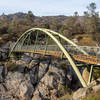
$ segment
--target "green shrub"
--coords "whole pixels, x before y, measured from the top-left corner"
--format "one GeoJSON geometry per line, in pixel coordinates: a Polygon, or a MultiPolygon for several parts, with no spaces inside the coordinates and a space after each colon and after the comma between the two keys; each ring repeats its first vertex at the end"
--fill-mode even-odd
{"type": "Polygon", "coordinates": [[[100,78],[100,70],[96,69],[94,69],[94,77],[97,78],[95,79],[100,78]]]}

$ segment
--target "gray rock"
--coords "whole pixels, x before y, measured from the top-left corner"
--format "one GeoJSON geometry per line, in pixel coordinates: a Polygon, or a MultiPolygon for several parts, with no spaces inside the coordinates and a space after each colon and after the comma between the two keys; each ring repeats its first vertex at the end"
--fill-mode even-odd
{"type": "Polygon", "coordinates": [[[4,46],[0,48],[0,61],[5,60],[8,58],[9,50],[9,46],[4,46]]]}
{"type": "Polygon", "coordinates": [[[82,88],[78,89],[75,93],[74,91],[73,98],[75,100],[82,100],[82,98],[86,96],[88,92],[88,88],[82,88]]]}
{"type": "MultiPolygon", "coordinates": [[[[61,86],[69,87],[71,84],[72,79],[73,81],[73,77],[71,76],[75,76],[75,74],[70,67],[68,70],[68,68],[64,69],[60,64],[60,60],[53,60],[50,64],[50,59],[48,60],[49,59],[45,57],[45,60],[44,58],[32,59],[34,58],[30,59],[29,57],[25,55],[25,57],[19,60],[15,61],[16,66],[17,64],[17,70],[16,68],[15,72],[8,72],[8,74],[5,81],[5,85],[6,87],[9,92],[8,96],[11,96],[12,99],[10,100],[14,100],[14,99],[14,97],[19,99],[22,100],[31,100],[29,99],[36,100],[56,100],[57,96],[61,96],[65,94],[65,92],[61,92],[60,89],[63,87],[61,86]],[[27,67],[28,67],[28,71],[24,73],[24,69],[27,67]],[[28,59],[28,57],[29,58],[29,62],[28,59]],[[69,71],[64,71],[67,70],[69,71]]],[[[69,91],[66,91],[66,93],[69,93],[69,91]]],[[[64,66],[67,67],[67,66],[68,65],[64,66]]],[[[1,88],[2,90],[2,87],[1,88]]]]}
{"type": "Polygon", "coordinates": [[[32,62],[34,61],[33,59],[32,61],[30,66],[33,66],[31,71],[30,72],[31,82],[32,80],[33,85],[36,85],[41,79],[45,74],[47,72],[48,68],[48,63],[49,62],[45,61],[40,62],[40,63],[35,60],[35,61],[36,62],[32,62]]]}
{"type": "Polygon", "coordinates": [[[31,98],[33,93],[34,89],[32,85],[30,80],[30,76],[28,75],[24,75],[21,73],[17,72],[11,73],[13,72],[9,72],[6,79],[6,83],[7,89],[8,89],[10,94],[21,99],[22,100],[26,100],[24,99],[29,100],[31,98]]]}
{"type": "Polygon", "coordinates": [[[7,90],[6,86],[4,86],[6,85],[1,83],[0,86],[0,93],[3,93],[4,94],[7,90]]]}
{"type": "Polygon", "coordinates": [[[33,87],[31,83],[27,81],[24,81],[23,83],[22,81],[18,88],[16,94],[16,96],[23,100],[30,100],[34,91],[33,87]]]}
{"type": "Polygon", "coordinates": [[[99,91],[100,91],[100,84],[98,85],[97,85],[93,87],[92,88],[95,93],[99,91]]]}
{"type": "Polygon", "coordinates": [[[38,65],[34,67],[33,68],[30,72],[30,74],[31,82],[34,86],[37,85],[38,81],[38,72],[39,66],[38,65]]]}
{"type": "Polygon", "coordinates": [[[3,83],[1,83],[0,86],[0,100],[20,100],[17,98],[15,98],[11,95],[13,94],[9,94],[9,90],[8,92],[6,85],[3,83]]]}
{"type": "Polygon", "coordinates": [[[37,94],[35,91],[33,98],[32,96],[32,100],[43,100],[42,96],[41,96],[38,91],[37,94]]]}
{"type": "Polygon", "coordinates": [[[0,82],[3,82],[3,76],[2,75],[4,67],[2,66],[0,66],[0,82]]]}
{"type": "Polygon", "coordinates": [[[39,63],[39,69],[38,76],[39,80],[43,77],[48,70],[49,68],[49,61],[43,61],[39,63]]]}
{"type": "Polygon", "coordinates": [[[7,68],[3,66],[0,66],[0,82],[3,82],[6,76],[7,72],[7,68]]]}
{"type": "MultiPolygon", "coordinates": [[[[20,84],[23,79],[24,81],[24,77],[23,74],[22,74],[18,72],[13,72],[15,73],[11,72],[8,72],[8,74],[6,78],[6,85],[8,89],[8,90],[12,90],[12,89],[16,91],[16,90],[19,86],[19,84],[20,84]]],[[[15,92],[13,91],[12,91],[13,93],[15,92]]]]}
{"type": "Polygon", "coordinates": [[[19,73],[24,73],[25,69],[26,66],[22,65],[18,65],[16,69],[16,71],[21,72],[19,73]]]}
{"type": "MultiPolygon", "coordinates": [[[[42,100],[46,99],[51,100],[51,98],[54,98],[52,100],[54,100],[55,96],[56,98],[57,93],[62,86],[63,85],[68,85],[69,83],[69,81],[64,72],[60,67],[61,66],[54,64],[56,65],[51,64],[50,66],[49,64],[49,68],[45,74],[41,79],[36,88],[36,90],[35,90],[33,98],[36,98],[34,96],[37,96],[37,99],[39,96],[40,100],[42,99],[42,100]],[[53,91],[55,92],[52,92],[53,91]]],[[[39,65],[41,65],[41,69],[43,67],[43,68],[46,68],[46,66],[44,63],[44,67],[43,66],[43,63],[39,65]]],[[[41,71],[44,69],[40,70],[41,71]]]]}
{"type": "Polygon", "coordinates": [[[14,99],[13,96],[5,94],[0,93],[0,100],[17,100],[19,99],[14,99]]]}
{"type": "Polygon", "coordinates": [[[32,68],[36,66],[38,63],[39,65],[39,61],[37,60],[33,60],[28,64],[28,68],[32,68]]]}
{"type": "Polygon", "coordinates": [[[22,61],[23,59],[28,65],[32,60],[33,58],[30,56],[24,54],[22,57],[22,61]]]}

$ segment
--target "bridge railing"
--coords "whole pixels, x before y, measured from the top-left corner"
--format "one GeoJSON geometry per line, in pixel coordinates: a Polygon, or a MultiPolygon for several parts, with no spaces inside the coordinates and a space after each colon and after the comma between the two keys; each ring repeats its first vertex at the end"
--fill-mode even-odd
{"type": "MultiPolygon", "coordinates": [[[[20,50],[18,51],[23,50],[38,50],[53,51],[58,51],[62,52],[57,45],[46,45],[48,46],[44,45],[24,45],[22,46],[21,44],[17,44],[17,45],[14,49],[14,51],[16,51],[20,50]]],[[[93,58],[91,59],[96,59],[96,62],[98,62],[98,58],[100,58],[100,47],[96,47],[92,46],[91,47],[87,46],[78,46],[81,48],[85,51],[90,55],[92,56],[85,56],[85,57],[87,60],[93,58]]],[[[68,52],[77,56],[78,54],[78,58],[80,55],[80,59],[82,54],[75,46],[67,45],[63,45],[64,47],[68,52]]],[[[9,46],[11,47],[12,48],[14,44],[13,44],[9,46]]],[[[83,55],[82,57],[84,57],[83,55]]]]}
{"type": "MultiPolygon", "coordinates": [[[[14,50],[23,50],[21,49],[30,50],[45,50],[45,49],[49,51],[61,51],[57,45],[46,45],[48,46],[44,45],[23,45],[23,46],[20,44],[18,44],[15,48],[14,50]]],[[[89,54],[95,56],[99,56],[100,58],[100,47],[90,46],[78,46],[81,48],[89,54]]],[[[65,49],[69,52],[77,54],[81,54],[81,53],[75,46],[67,45],[63,45],[65,49]]],[[[12,48],[14,44],[12,44],[11,43],[10,48],[12,48]]]]}

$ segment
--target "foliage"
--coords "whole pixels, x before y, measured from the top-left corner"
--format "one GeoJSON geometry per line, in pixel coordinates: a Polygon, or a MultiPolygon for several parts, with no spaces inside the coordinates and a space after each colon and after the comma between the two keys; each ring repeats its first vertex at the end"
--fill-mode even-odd
{"type": "MultiPolygon", "coordinates": [[[[40,17],[36,16],[31,12],[33,11],[28,11],[28,13],[20,13],[12,14],[12,17],[11,15],[7,15],[3,14],[4,15],[0,16],[0,34],[1,38],[4,34],[9,34],[8,38],[5,39],[6,43],[8,41],[16,41],[16,40],[22,33],[31,28],[36,27],[52,29],[53,30],[59,32],[65,36],[71,39],[73,39],[75,35],[80,34],[85,34],[83,33],[89,34],[93,34],[93,40],[94,40],[100,43],[100,41],[98,37],[100,37],[100,23],[99,14],[96,10],[96,4],[94,3],[90,3],[87,7],[87,11],[84,12],[84,16],[79,16],[78,12],[76,10],[73,15],[74,16],[68,16],[70,17],[64,16],[60,16],[40,17]]],[[[52,42],[51,40],[48,41],[52,42]]]]}
{"type": "Polygon", "coordinates": [[[17,66],[15,62],[10,61],[8,62],[7,63],[7,67],[8,71],[15,71],[17,66]]]}
{"type": "Polygon", "coordinates": [[[66,99],[70,100],[70,97],[72,100],[72,95],[68,94],[66,95],[65,95],[57,99],[58,100],[68,100],[66,99]]]}
{"type": "Polygon", "coordinates": [[[91,4],[87,7],[88,11],[85,11],[84,14],[84,29],[85,33],[88,33],[93,34],[99,32],[100,32],[99,29],[100,31],[99,27],[100,23],[99,18],[99,14],[100,13],[96,12],[96,4],[94,3],[89,3],[91,4]]]}
{"type": "Polygon", "coordinates": [[[96,79],[99,78],[100,78],[100,70],[96,69],[94,71],[94,75],[96,79]]]}
{"type": "Polygon", "coordinates": [[[71,89],[68,87],[64,85],[61,85],[61,86],[58,91],[59,91],[59,95],[60,97],[66,94],[67,93],[71,92],[71,89]]]}

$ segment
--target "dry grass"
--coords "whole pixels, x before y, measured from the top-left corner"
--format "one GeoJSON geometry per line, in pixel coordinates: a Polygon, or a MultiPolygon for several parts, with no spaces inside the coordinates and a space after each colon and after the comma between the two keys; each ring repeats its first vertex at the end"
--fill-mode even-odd
{"type": "Polygon", "coordinates": [[[90,46],[96,46],[96,42],[92,39],[92,35],[90,34],[78,34],[80,35],[76,35],[75,38],[80,40],[79,41],[77,44],[83,46],[87,46],[85,45],[90,46]]]}
{"type": "Polygon", "coordinates": [[[81,100],[100,100],[100,91],[97,93],[93,93],[89,94],[84,98],[81,100]]]}

